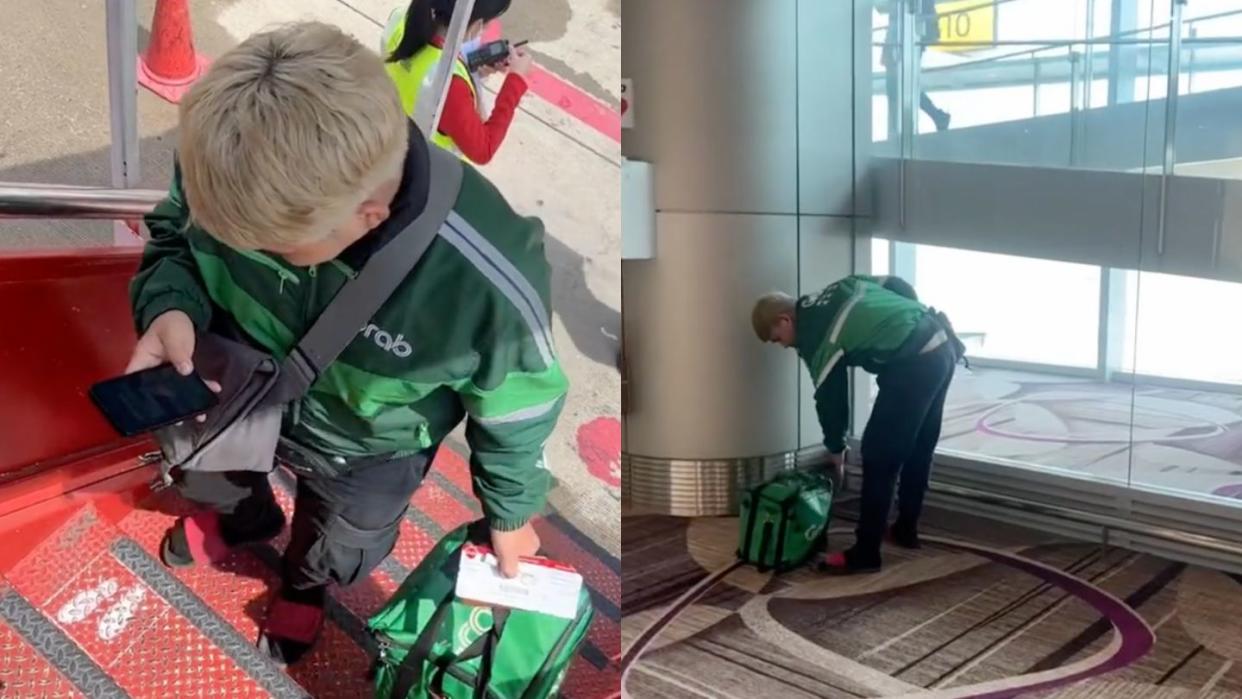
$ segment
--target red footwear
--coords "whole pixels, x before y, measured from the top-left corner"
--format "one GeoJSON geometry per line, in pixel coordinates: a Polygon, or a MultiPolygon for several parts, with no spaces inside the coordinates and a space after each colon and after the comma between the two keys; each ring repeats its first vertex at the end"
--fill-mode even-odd
{"type": "Polygon", "coordinates": [[[267,611],[257,644],[260,650],[279,663],[286,665],[296,662],[314,646],[322,630],[325,616],[322,604],[307,603],[290,600],[278,593],[273,599],[267,611]]]}
{"type": "Polygon", "coordinates": [[[220,515],[210,510],[204,510],[179,519],[165,534],[160,546],[160,560],[169,567],[188,567],[197,562],[215,563],[223,559],[233,548],[268,541],[278,535],[285,526],[284,515],[275,508],[269,515],[249,524],[249,528],[240,534],[232,535],[235,539],[231,545],[225,539],[222,533],[220,515]]]}
{"type": "Polygon", "coordinates": [[[871,573],[878,572],[881,567],[879,563],[872,565],[863,565],[857,562],[852,562],[846,551],[840,551],[827,554],[818,566],[818,571],[837,576],[871,573]]]}
{"type": "Polygon", "coordinates": [[[221,538],[218,513],[205,510],[178,520],[161,541],[160,560],[169,567],[188,567],[199,561],[213,563],[223,559],[231,549],[221,538]]]}

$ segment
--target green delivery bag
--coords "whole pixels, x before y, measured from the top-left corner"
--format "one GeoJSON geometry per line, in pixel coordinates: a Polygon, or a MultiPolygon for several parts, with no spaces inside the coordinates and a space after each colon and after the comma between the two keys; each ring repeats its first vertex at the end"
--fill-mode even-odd
{"type": "Polygon", "coordinates": [[[382,699],[428,699],[436,696],[451,699],[543,699],[555,696],[591,622],[594,611],[585,585],[579,595],[577,616],[571,620],[535,612],[470,605],[457,599],[454,592],[462,545],[468,540],[468,531],[485,532],[479,523],[463,526],[446,535],[407,578],[389,602],[368,621],[380,649],[375,667],[375,697],[382,699]]]}
{"type": "Polygon", "coordinates": [[[832,496],[832,483],[826,476],[802,471],[785,471],[743,495],[741,505],[738,558],[755,565],[763,572],[772,569],[783,571],[800,565],[819,548],[828,525],[832,496]]]}

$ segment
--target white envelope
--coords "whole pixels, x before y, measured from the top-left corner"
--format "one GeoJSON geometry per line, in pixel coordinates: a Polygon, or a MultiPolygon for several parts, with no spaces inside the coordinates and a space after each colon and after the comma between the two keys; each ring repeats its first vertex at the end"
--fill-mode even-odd
{"type": "Polygon", "coordinates": [[[583,579],[572,567],[545,558],[525,557],[520,560],[518,577],[510,579],[503,577],[498,570],[497,560],[489,547],[466,543],[462,551],[460,570],[456,581],[455,592],[459,599],[481,603],[543,613],[571,620],[576,616],[583,579]]]}

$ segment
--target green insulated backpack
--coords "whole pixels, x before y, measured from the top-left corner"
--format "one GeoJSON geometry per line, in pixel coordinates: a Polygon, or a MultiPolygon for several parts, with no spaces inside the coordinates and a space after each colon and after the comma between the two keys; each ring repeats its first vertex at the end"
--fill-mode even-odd
{"type": "Polygon", "coordinates": [[[743,495],[741,505],[738,558],[746,562],[757,565],[760,571],[772,569],[782,571],[797,567],[816,551],[823,539],[828,523],[832,497],[832,483],[826,476],[800,471],[785,471],[743,495]]]}
{"type": "Polygon", "coordinates": [[[474,525],[464,525],[445,536],[406,579],[389,602],[368,621],[380,649],[375,668],[375,698],[380,699],[425,699],[436,696],[451,699],[544,699],[555,696],[590,625],[594,610],[585,585],[580,592],[576,617],[571,620],[535,612],[471,605],[457,599],[454,592],[462,547],[474,525]]]}

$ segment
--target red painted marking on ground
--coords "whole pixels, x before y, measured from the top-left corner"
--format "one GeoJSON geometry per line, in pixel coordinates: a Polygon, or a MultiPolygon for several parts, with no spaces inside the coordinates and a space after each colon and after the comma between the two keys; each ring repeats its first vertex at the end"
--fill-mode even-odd
{"type": "Polygon", "coordinates": [[[502,30],[500,22],[496,20],[494,20],[486,25],[482,34],[480,40],[485,43],[498,40],[502,37],[502,30]]]}
{"type": "Polygon", "coordinates": [[[535,64],[526,78],[531,92],[597,131],[619,143],[621,139],[620,116],[618,112],[553,73],[535,64]]]}
{"type": "Polygon", "coordinates": [[[610,417],[602,417],[580,426],[577,435],[577,443],[579,454],[592,476],[614,488],[619,488],[621,484],[620,464],[621,448],[621,425],[618,419],[610,417]]]}
{"type": "MultiPolygon", "coordinates": [[[[535,63],[526,79],[530,92],[574,118],[619,143],[621,139],[621,128],[620,113],[561,77],[535,63]]],[[[503,32],[499,21],[494,21],[486,27],[480,40],[491,41],[501,38],[503,32]]]]}

